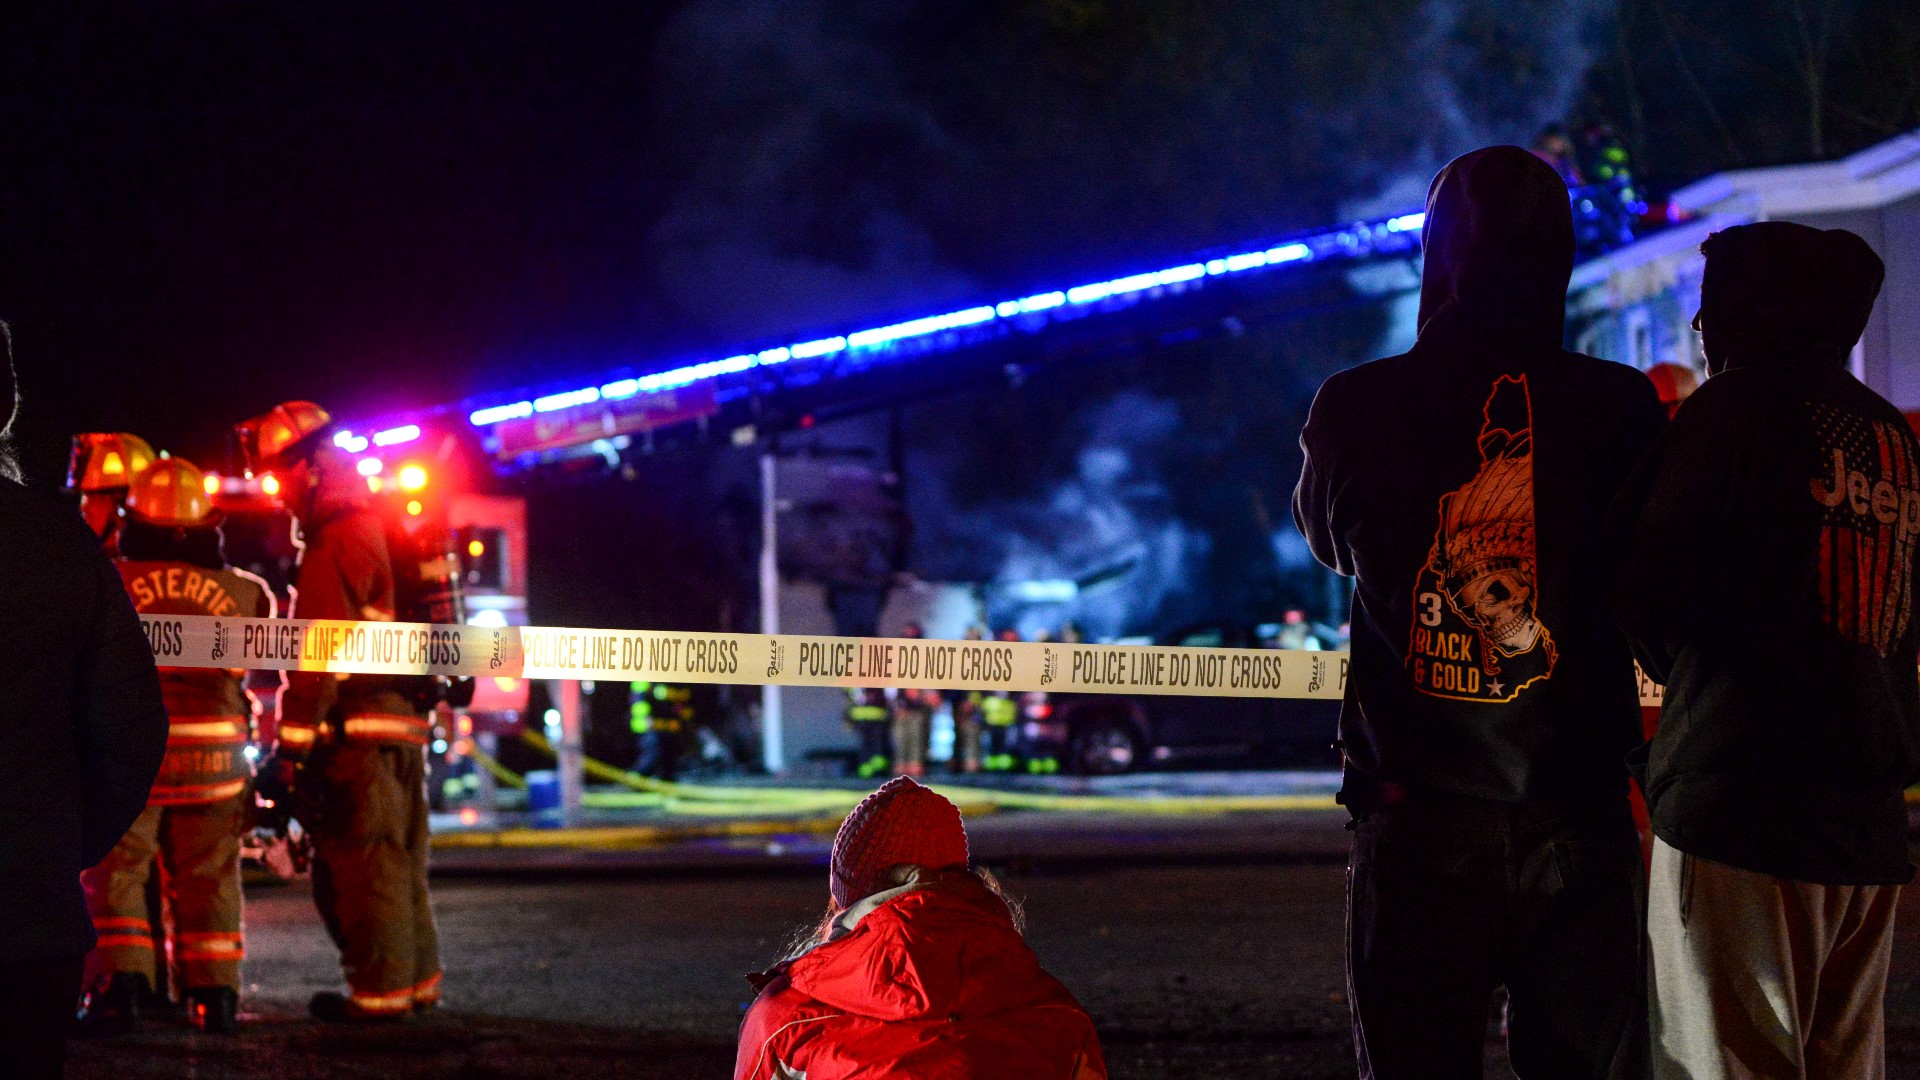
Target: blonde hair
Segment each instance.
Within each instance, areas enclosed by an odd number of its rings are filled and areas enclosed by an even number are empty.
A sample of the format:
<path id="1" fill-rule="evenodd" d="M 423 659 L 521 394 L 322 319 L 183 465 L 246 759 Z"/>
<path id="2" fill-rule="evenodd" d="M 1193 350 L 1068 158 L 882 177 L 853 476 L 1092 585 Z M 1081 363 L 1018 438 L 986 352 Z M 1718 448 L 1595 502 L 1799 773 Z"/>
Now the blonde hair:
<path id="1" fill-rule="evenodd" d="M 909 891 L 951 890 L 977 884 L 1004 903 L 1016 933 L 1024 936 L 1026 928 L 1024 909 L 1020 901 L 1009 895 L 997 877 L 984 866 L 950 870 L 930 870 L 914 864 L 899 864 L 888 872 L 889 888 L 913 886 Z M 826 912 L 820 919 L 796 930 L 781 955 L 781 962 L 789 962 L 833 939 L 837 921 L 846 910 L 830 901 Z"/>

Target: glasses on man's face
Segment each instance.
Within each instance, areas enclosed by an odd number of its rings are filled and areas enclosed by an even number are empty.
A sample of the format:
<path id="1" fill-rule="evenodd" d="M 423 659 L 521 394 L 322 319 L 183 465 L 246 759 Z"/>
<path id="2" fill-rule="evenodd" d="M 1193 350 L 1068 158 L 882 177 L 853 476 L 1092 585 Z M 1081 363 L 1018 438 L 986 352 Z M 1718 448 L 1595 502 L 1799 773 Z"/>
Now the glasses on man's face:
<path id="1" fill-rule="evenodd" d="M 1690 326 L 1696 333 L 1703 332 L 1702 327 L 1701 313 L 1698 309 L 1690 322 Z"/>

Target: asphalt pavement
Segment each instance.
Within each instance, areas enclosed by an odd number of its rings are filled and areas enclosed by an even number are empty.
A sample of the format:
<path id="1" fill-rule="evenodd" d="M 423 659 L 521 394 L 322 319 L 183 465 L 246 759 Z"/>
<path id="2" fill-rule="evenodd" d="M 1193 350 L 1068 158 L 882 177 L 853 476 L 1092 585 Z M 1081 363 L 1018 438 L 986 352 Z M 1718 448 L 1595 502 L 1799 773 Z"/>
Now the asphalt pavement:
<path id="1" fill-rule="evenodd" d="M 447 971 L 445 1010 L 401 1025 L 371 1028 L 327 1026 L 305 1019 L 304 1002 L 313 991 L 337 987 L 337 964 L 302 884 L 250 889 L 243 1034 L 223 1039 L 199 1037 L 174 1018 L 159 1018 L 122 1043 L 78 1045 L 71 1076 L 115 1080 L 172 1077 L 302 1080 L 309 1077 L 710 1077 L 730 1074 L 736 1026 L 751 993 L 742 975 L 768 965 L 825 907 L 824 847 L 816 836 L 796 835 L 790 851 L 777 836 L 698 841 L 671 851 L 551 853 L 553 862 L 443 867 L 434 884 Z M 1114 1077 L 1352 1077 L 1341 955 L 1346 834 L 1337 811 L 1170 817 L 996 813 L 969 821 L 977 858 L 997 868 L 1027 911 L 1030 938 L 1045 964 L 1079 996 L 1098 1024 Z M 1889 1006 L 1893 1077 L 1920 1077 L 1920 893 L 1903 901 Z M 1488 1077 L 1510 1077 L 1490 1023 Z"/>

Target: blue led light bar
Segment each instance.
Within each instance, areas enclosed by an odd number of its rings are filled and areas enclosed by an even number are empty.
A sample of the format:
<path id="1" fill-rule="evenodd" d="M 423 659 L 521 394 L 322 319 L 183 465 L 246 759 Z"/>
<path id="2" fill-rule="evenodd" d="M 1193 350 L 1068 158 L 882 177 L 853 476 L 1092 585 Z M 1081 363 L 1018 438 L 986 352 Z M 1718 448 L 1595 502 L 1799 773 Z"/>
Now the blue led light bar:
<path id="1" fill-rule="evenodd" d="M 1307 263 L 1326 258 L 1354 258 L 1383 251 L 1391 253 L 1410 249 L 1417 241 L 1403 235 L 1421 230 L 1426 214 L 1415 212 L 1363 223 L 1274 246 L 1068 288 L 857 331 L 684 366 L 585 388 L 475 410 L 469 414 L 470 423 L 479 427 L 608 400 L 619 400 L 774 365 L 874 350 L 959 329 L 1040 314 L 1064 307 L 1082 307 L 1214 277 L 1294 263 Z"/>
<path id="2" fill-rule="evenodd" d="M 469 421 L 476 426 L 485 426 L 507 420 L 528 417 L 534 413 L 534 404 L 530 401 L 522 401 L 516 403 L 481 409 L 470 413 Z"/>
<path id="3" fill-rule="evenodd" d="M 596 402 L 600 399 L 600 391 L 596 386 L 537 398 L 533 402 L 534 411 L 541 413 L 550 412 Z"/>

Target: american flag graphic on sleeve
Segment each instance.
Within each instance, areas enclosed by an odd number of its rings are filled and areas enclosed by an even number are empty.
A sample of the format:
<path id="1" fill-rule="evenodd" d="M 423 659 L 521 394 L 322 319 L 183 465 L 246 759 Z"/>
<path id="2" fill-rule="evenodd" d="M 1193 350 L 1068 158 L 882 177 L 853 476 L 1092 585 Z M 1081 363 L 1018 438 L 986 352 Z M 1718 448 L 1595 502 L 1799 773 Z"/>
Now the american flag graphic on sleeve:
<path id="1" fill-rule="evenodd" d="M 1827 624 L 1849 641 L 1872 646 L 1885 658 L 1905 637 L 1912 615 L 1912 571 L 1916 542 L 1920 540 L 1920 468 L 1916 467 L 1913 436 L 1904 426 L 1875 421 L 1846 410 L 1810 403 L 1819 455 L 1808 490 L 1823 508 L 1819 551 L 1820 599 Z"/>

